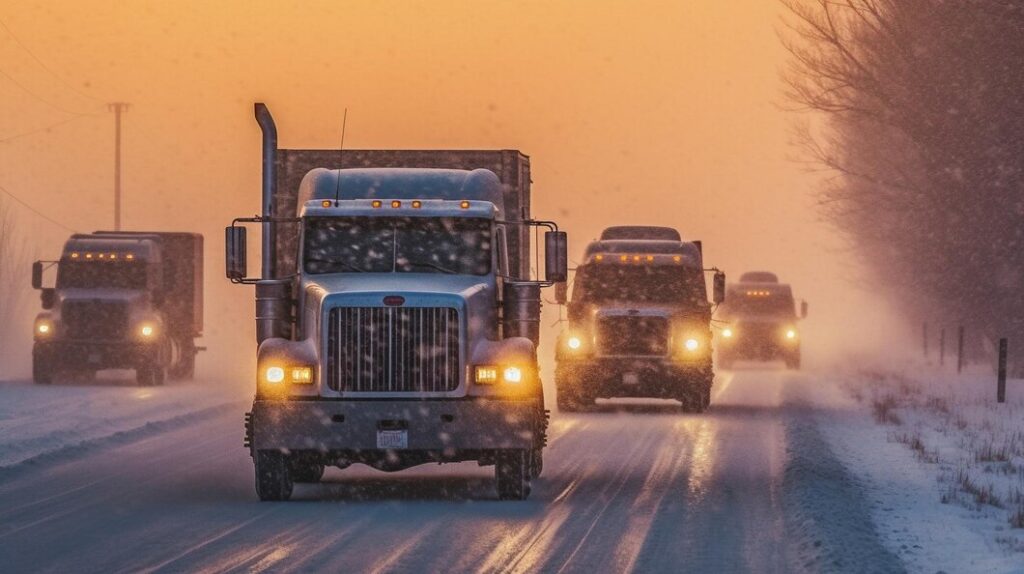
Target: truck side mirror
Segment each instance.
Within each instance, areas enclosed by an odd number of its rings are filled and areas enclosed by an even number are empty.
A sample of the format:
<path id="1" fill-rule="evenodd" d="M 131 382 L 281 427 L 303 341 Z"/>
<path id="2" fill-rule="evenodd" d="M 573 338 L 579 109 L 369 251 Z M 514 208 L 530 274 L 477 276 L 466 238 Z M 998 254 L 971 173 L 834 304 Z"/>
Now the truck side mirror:
<path id="1" fill-rule="evenodd" d="M 56 300 L 56 294 L 55 289 L 51 288 L 43 288 L 40 293 L 41 303 L 42 309 L 49 310 L 53 308 L 55 304 Z"/>
<path id="2" fill-rule="evenodd" d="M 808 305 L 807 301 L 802 301 L 801 304 L 801 318 L 804 319 L 808 316 Z"/>
<path id="3" fill-rule="evenodd" d="M 558 305 L 566 305 L 568 298 L 568 289 L 567 282 L 563 281 L 555 284 L 555 300 Z"/>
<path id="4" fill-rule="evenodd" d="M 230 226 L 225 229 L 225 255 L 226 277 L 231 280 L 240 280 L 246 278 L 247 272 L 246 227 Z"/>
<path id="5" fill-rule="evenodd" d="M 31 282 L 32 288 L 37 290 L 42 288 L 43 266 L 42 261 L 37 261 L 33 263 L 32 268 Z"/>
<path id="6" fill-rule="evenodd" d="M 726 275 L 720 271 L 714 273 L 713 288 L 713 302 L 716 304 L 722 304 L 725 300 Z"/>
<path id="7" fill-rule="evenodd" d="M 558 283 L 567 282 L 568 276 L 567 233 L 560 231 L 549 231 L 545 233 L 545 278 L 547 282 Z"/>

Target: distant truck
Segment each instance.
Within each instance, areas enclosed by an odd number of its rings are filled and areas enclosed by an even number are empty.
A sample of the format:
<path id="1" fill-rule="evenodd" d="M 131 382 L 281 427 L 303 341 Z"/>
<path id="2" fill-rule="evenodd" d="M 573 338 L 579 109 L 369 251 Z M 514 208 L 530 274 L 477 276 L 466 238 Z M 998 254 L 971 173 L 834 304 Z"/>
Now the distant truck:
<path id="1" fill-rule="evenodd" d="M 470 461 L 496 466 L 496 489 L 500 499 L 525 499 L 541 470 L 548 422 L 536 354 L 540 333 L 540 288 L 567 279 L 566 236 L 552 223 L 530 219 L 530 159 L 517 151 L 278 150 L 276 126 L 266 106 L 256 104 L 256 116 L 263 132 L 263 211 L 257 218 L 238 219 L 227 230 L 226 276 L 234 282 L 256 284 L 258 342 L 256 396 L 246 422 L 246 444 L 254 461 L 256 491 L 261 500 L 288 500 L 296 482 L 318 482 L 327 466 L 344 468 L 357 463 L 392 472 L 422 464 Z M 262 271 L 260 279 L 247 277 L 244 221 L 262 224 Z M 545 280 L 530 280 L 531 230 L 545 227 Z"/>
<path id="2" fill-rule="evenodd" d="M 43 310 L 34 323 L 33 378 L 37 384 L 50 384 L 58 373 L 69 372 L 90 376 L 103 369 L 122 368 L 135 370 L 138 385 L 161 385 L 167 377 L 190 378 L 194 376 L 196 353 L 201 349 L 194 343 L 203 330 L 203 239 L 200 234 L 171 232 L 121 232 L 100 231 L 90 234 L 74 234 L 66 241 L 59 261 L 35 261 L 32 270 L 32 286 L 40 290 Z M 43 288 L 44 270 L 56 267 L 55 287 Z"/>
<path id="3" fill-rule="evenodd" d="M 807 316 L 808 306 L 806 302 L 801 302 L 800 315 L 796 315 L 796 308 L 791 286 L 780 283 L 777 276 L 772 272 L 759 271 L 742 274 L 738 283 L 728 285 L 726 303 L 719 308 L 715 318 L 723 322 L 717 353 L 719 364 L 727 369 L 737 360 L 757 360 L 766 361 L 782 359 L 789 369 L 799 369 L 801 365 L 801 339 L 797 321 Z"/>
<path id="4" fill-rule="evenodd" d="M 622 397 L 652 397 L 678 399 L 686 411 L 701 412 L 709 406 L 713 379 L 711 315 L 712 307 L 707 298 L 701 244 L 695 241 L 683 241 L 675 229 L 663 227 L 620 226 L 606 229 L 599 239 L 586 247 L 583 264 L 576 269 L 571 299 L 568 303 L 568 328 L 561 333 L 556 350 L 556 375 L 557 403 L 561 411 L 574 411 L 591 406 L 596 398 Z M 720 303 L 724 297 L 725 275 L 715 269 L 713 303 Z"/>

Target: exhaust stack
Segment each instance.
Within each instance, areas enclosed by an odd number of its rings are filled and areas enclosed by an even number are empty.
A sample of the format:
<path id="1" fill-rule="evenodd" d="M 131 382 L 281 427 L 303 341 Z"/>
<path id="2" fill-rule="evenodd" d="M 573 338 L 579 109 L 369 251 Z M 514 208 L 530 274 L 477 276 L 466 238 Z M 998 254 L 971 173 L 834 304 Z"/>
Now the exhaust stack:
<path id="1" fill-rule="evenodd" d="M 276 279 L 276 249 L 277 229 L 276 223 L 272 221 L 276 211 L 274 204 L 276 196 L 276 159 L 278 135 L 275 122 L 267 106 L 263 103 L 255 103 L 255 116 L 262 132 L 262 217 L 272 220 L 264 223 L 262 237 L 262 264 L 261 279 Z"/>

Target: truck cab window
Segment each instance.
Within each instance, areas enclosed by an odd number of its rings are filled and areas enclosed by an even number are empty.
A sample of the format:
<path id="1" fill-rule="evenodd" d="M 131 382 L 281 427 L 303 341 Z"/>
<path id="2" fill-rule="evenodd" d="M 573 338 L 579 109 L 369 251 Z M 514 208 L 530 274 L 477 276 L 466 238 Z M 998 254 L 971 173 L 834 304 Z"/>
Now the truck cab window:
<path id="1" fill-rule="evenodd" d="M 73 261 L 65 260 L 59 265 L 56 283 L 57 289 L 78 288 L 92 289 L 96 288 L 145 289 L 147 285 L 147 264 L 142 261 L 120 261 L 116 262 L 96 261 Z"/>
<path id="2" fill-rule="evenodd" d="M 333 273 L 380 273 L 401 272 L 485 275 L 491 272 L 493 227 L 490 220 L 481 218 L 349 217 L 308 218 L 305 228 L 303 261 L 305 271 L 312 274 Z"/>

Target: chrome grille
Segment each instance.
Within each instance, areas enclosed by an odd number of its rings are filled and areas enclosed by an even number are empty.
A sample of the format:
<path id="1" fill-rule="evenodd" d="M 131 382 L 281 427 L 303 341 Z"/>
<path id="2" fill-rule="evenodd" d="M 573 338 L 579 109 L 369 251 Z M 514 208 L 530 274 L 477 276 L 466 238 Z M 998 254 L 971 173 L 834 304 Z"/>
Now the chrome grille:
<path id="1" fill-rule="evenodd" d="M 123 302 L 116 302 L 87 300 L 85 301 L 65 301 L 62 306 L 61 317 L 66 329 L 67 336 L 74 339 L 121 339 L 126 336 L 128 329 L 128 308 Z"/>
<path id="2" fill-rule="evenodd" d="M 669 329 L 667 319 L 663 317 L 641 316 L 607 316 L 600 318 L 598 322 L 597 343 L 599 352 L 604 355 L 623 355 L 662 356 L 667 354 L 668 350 Z"/>
<path id="3" fill-rule="evenodd" d="M 460 375 L 460 334 L 458 314 L 455 308 L 379 307 L 339 307 L 330 310 L 328 325 L 327 380 L 330 389 L 348 392 L 395 392 L 428 393 L 453 391 L 458 387 Z"/>

